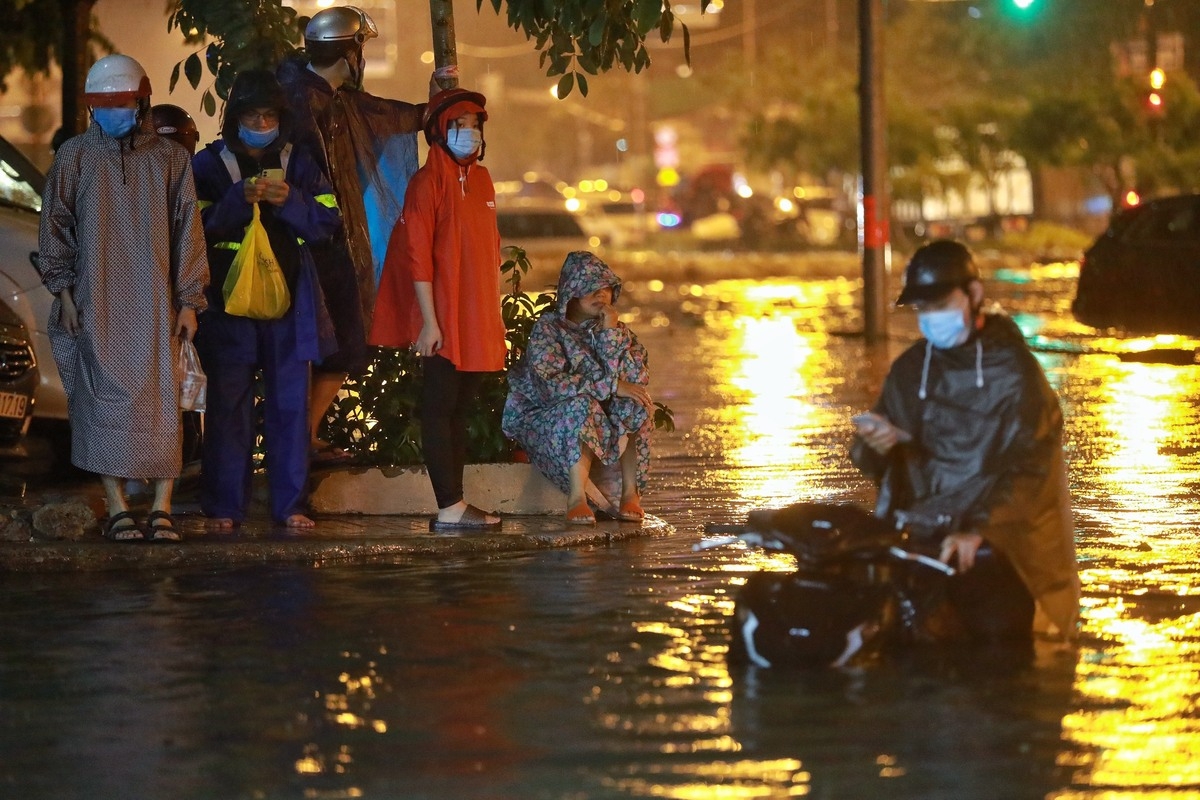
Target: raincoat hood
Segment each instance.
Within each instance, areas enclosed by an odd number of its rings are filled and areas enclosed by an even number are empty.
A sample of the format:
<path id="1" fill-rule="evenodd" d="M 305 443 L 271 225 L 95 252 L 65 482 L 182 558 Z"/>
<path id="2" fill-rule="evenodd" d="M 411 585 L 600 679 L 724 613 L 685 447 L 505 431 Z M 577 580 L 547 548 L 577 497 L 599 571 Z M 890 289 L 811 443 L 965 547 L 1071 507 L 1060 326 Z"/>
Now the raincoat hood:
<path id="1" fill-rule="evenodd" d="M 613 291 L 612 303 L 616 303 L 621 291 L 621 280 L 606 263 L 594 254 L 587 251 L 573 251 L 567 255 L 560 273 L 557 292 L 556 314 L 565 317 L 570 300 L 584 297 L 604 287 L 611 287 Z"/>

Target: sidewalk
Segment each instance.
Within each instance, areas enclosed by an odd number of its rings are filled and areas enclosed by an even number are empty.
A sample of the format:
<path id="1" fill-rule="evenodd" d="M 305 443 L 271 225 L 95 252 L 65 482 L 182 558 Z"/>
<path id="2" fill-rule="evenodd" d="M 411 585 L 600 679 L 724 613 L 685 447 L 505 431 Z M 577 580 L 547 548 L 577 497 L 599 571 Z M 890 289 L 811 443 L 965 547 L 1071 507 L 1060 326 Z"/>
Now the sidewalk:
<path id="1" fill-rule="evenodd" d="M 501 531 L 429 532 L 432 494 L 423 470 L 394 470 L 381 477 L 380 471 L 351 467 L 323 471 L 314 476 L 314 530 L 292 530 L 270 523 L 258 486 L 251 518 L 234 532 L 207 532 L 195 498 L 195 482 L 182 479 L 174 500 L 175 519 L 185 538 L 182 543 L 114 542 L 103 540 L 94 521 L 105 513 L 99 481 L 72 489 L 47 492 L 45 498 L 30 498 L 0 519 L 0 572 L 83 572 L 130 569 L 205 568 L 253 563 L 295 563 L 320 564 L 475 556 L 553 548 L 604 545 L 641 536 L 670 534 L 674 529 L 660 518 L 648 517 L 641 523 L 602 521 L 593 526 L 568 525 L 564 518 L 565 498 L 526 465 L 470 465 L 465 476 L 468 496 L 484 508 L 499 510 L 504 520 Z M 86 529 L 72 538 L 53 538 L 33 515 L 47 509 L 61 509 L 60 521 L 69 524 L 71 515 L 85 519 Z M 131 499 L 139 516 L 145 513 L 146 496 Z M 350 509 L 375 509 L 375 513 L 354 513 Z M 386 513 L 401 508 L 407 513 Z"/>

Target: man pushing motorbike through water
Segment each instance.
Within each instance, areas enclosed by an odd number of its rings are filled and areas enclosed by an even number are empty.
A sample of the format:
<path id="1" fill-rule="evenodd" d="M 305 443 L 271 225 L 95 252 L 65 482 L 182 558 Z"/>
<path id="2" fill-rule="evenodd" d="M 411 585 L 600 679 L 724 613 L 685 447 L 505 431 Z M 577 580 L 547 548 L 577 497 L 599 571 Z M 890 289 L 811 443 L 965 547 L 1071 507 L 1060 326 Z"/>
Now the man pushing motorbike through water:
<path id="1" fill-rule="evenodd" d="M 1074 530 L 1062 442 L 1063 420 L 1058 398 L 1013 320 L 995 310 L 984 311 L 985 289 L 971 252 L 960 242 L 940 239 L 920 247 L 908 263 L 898 305 L 914 307 L 923 337 L 901 354 L 891 366 L 879 398 L 869 413 L 856 416 L 851 461 L 880 486 L 875 516 L 902 522 L 916 546 L 926 545 L 958 573 L 947 581 L 943 637 L 981 644 L 1032 645 L 1035 606 L 1039 606 L 1060 637 L 1074 638 L 1079 604 L 1079 581 L 1074 546 Z"/>
<path id="2" fill-rule="evenodd" d="M 1080 585 L 1074 547 L 1074 530 L 1062 443 L 1063 418 L 1056 395 L 1013 320 L 993 310 L 984 311 L 984 287 L 970 251 L 961 243 L 941 239 L 919 248 L 908 264 L 898 305 L 915 307 L 922 337 L 895 359 L 872 411 L 852 417 L 857 432 L 850 449 L 851 461 L 879 487 L 875 515 L 851 505 L 800 503 L 782 509 L 751 512 L 746 525 L 708 527 L 709 531 L 735 534 L 700 546 L 716 546 L 734 540 L 796 556 L 796 572 L 752 574 L 737 598 L 730 657 L 758 666 L 842 667 L 889 645 L 923 642 L 946 643 L 988 661 L 1004 652 L 1004 663 L 1026 663 L 1033 653 L 1035 611 L 1041 606 L 1041 631 L 1068 642 L 1075 637 Z"/>

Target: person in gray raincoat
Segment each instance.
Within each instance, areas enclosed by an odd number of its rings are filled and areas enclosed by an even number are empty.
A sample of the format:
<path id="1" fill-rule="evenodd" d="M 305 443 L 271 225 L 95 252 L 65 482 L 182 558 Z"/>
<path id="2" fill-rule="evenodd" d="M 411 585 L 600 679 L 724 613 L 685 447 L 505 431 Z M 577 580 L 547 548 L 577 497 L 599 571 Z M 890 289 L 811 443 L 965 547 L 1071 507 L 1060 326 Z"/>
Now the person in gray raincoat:
<path id="1" fill-rule="evenodd" d="M 129 56 L 113 54 L 96 61 L 85 78 L 85 96 L 94 119 L 85 132 L 64 142 L 57 150 L 45 183 L 39 234 L 39 268 L 42 282 L 56 296 L 48 327 L 54 355 L 67 394 L 72 435 L 72 464 L 102 476 L 108 511 L 103 533 L 114 540 L 180 540 L 170 512 L 173 481 L 181 472 L 180 383 L 177 370 L 181 338 L 192 338 L 197 328 L 197 312 L 207 307 L 203 291 L 210 276 L 188 152 L 154 132 L 149 111 L 151 87 L 143 67 Z M 146 519 L 135 520 L 124 495 L 122 479 L 153 480 L 156 492 Z"/>
<path id="2" fill-rule="evenodd" d="M 621 281 L 605 262 L 590 252 L 576 251 L 567 255 L 558 282 L 556 306 L 537 319 L 522 359 L 509 372 L 509 393 L 501 420 L 504 433 L 525 449 L 533 466 L 567 494 L 567 522 L 593 524 L 596 518 L 585 496 L 592 470 L 620 464 L 620 498 L 602 497 L 601 508 L 621 520 L 634 521 L 644 518 L 640 501 L 649 468 L 649 434 L 653 426 L 653 403 L 647 389 L 649 378 L 647 352 L 630 328 L 618 320 L 615 305 L 621 293 Z"/>
<path id="3" fill-rule="evenodd" d="M 906 521 L 910 533 L 960 572 L 947 583 L 947 599 L 956 631 L 977 642 L 1031 641 L 1035 601 L 1064 637 L 1074 636 L 1079 605 L 1079 579 L 1074 547 L 1074 530 L 1062 442 L 1063 420 L 1058 398 L 1015 323 L 1002 313 L 983 312 L 984 288 L 971 253 L 962 243 L 942 239 L 919 248 L 906 267 L 905 284 L 897 305 L 914 305 L 923 337 L 895 359 L 872 412 L 854 417 L 857 433 L 850 450 L 853 463 L 880 484 L 876 515 Z"/>

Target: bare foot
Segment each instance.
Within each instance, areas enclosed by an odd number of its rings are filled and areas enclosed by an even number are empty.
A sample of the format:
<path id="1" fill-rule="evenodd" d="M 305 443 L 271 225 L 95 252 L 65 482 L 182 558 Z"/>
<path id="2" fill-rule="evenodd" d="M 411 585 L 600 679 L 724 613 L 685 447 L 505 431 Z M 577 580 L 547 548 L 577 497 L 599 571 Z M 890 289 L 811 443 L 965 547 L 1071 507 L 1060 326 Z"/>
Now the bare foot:
<path id="1" fill-rule="evenodd" d="M 234 521 L 230 518 L 207 518 L 204 524 L 205 530 L 216 531 L 225 531 L 232 530 L 235 526 Z"/>
<path id="2" fill-rule="evenodd" d="M 302 514 L 293 514 L 286 519 L 285 526 L 289 528 L 304 529 L 311 529 L 316 527 L 316 523 L 310 518 Z"/>

